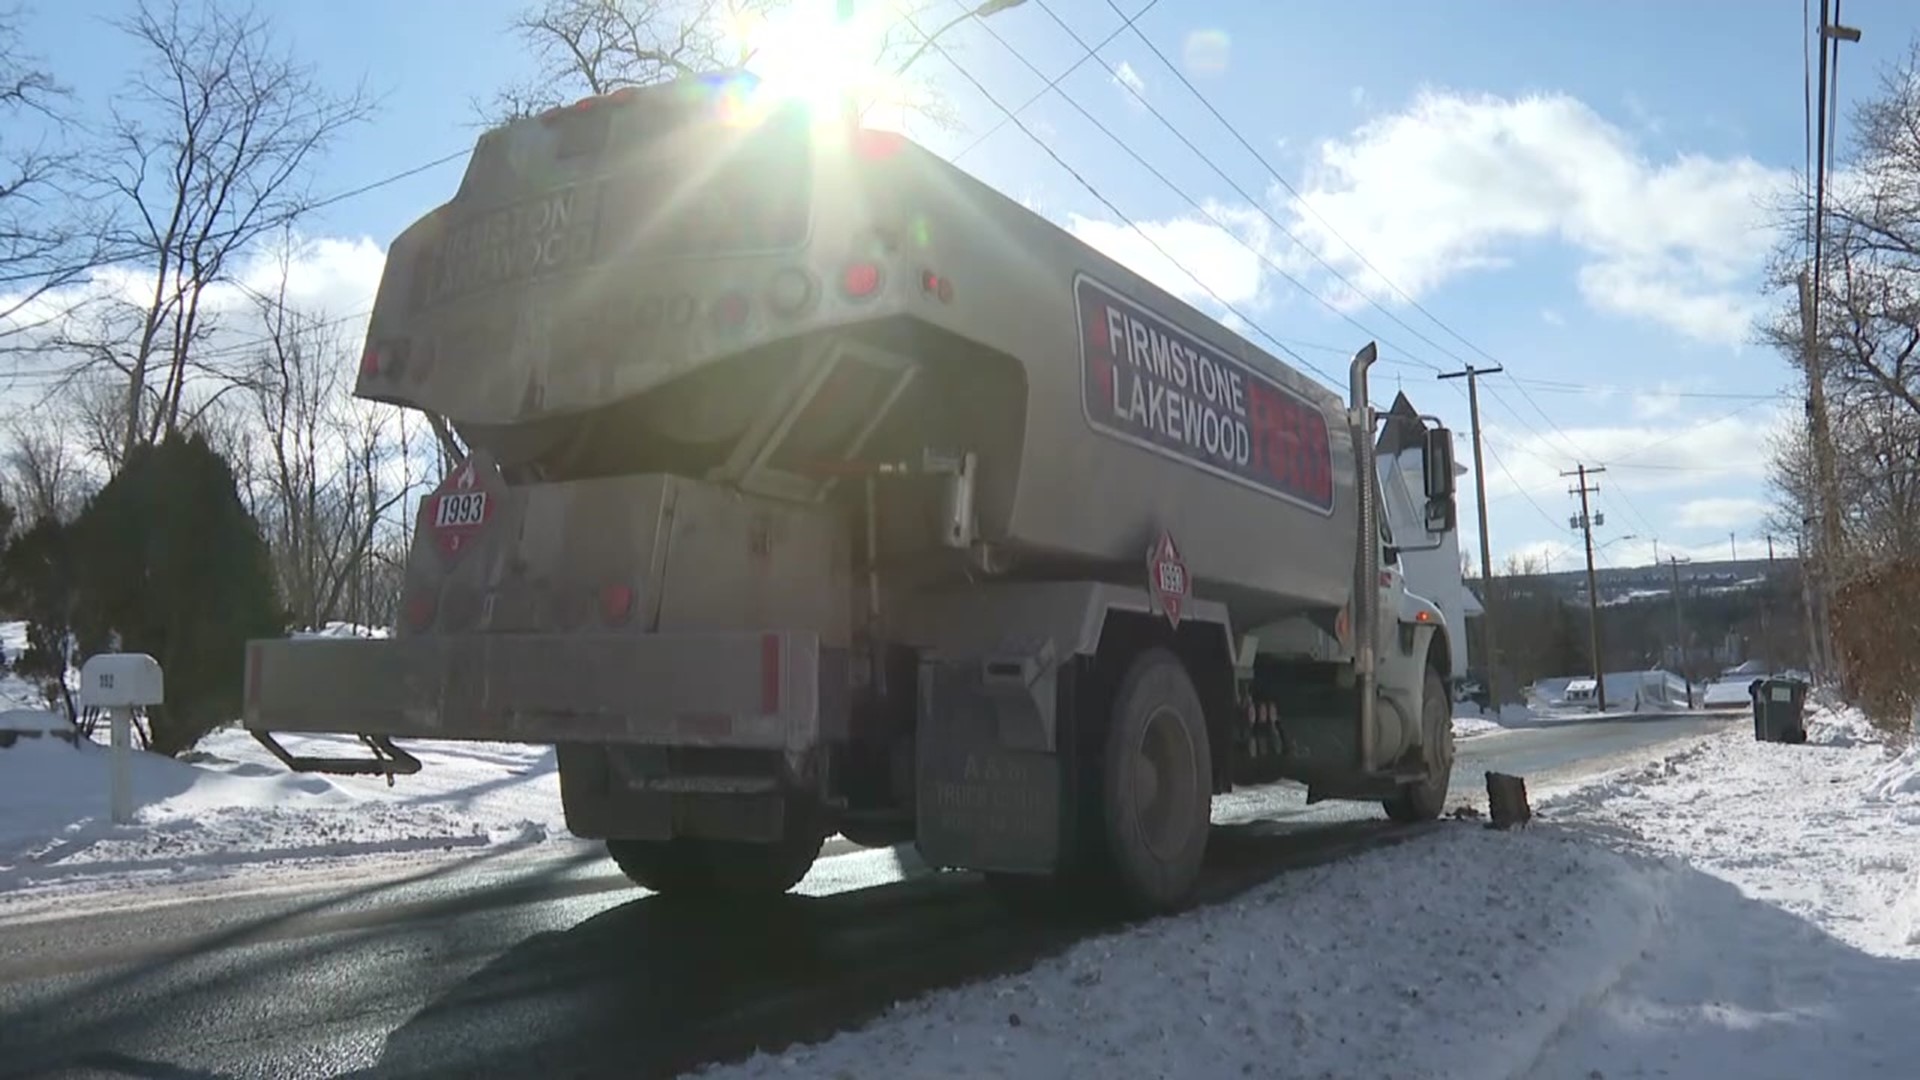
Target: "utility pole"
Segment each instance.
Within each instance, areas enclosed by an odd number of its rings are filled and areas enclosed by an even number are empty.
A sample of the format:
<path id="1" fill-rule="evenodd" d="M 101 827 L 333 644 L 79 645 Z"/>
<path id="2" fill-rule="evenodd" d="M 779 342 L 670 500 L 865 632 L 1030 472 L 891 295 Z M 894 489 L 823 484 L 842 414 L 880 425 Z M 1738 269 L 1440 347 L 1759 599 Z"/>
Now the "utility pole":
<path id="1" fill-rule="evenodd" d="M 1672 585 L 1676 633 L 1676 644 L 1675 648 L 1676 662 L 1686 683 L 1688 709 L 1694 708 L 1694 695 L 1687 663 L 1685 630 L 1681 597 L 1681 583 L 1679 575 L 1679 557 L 1671 557 Z"/>
<path id="2" fill-rule="evenodd" d="M 1599 711 L 1604 712 L 1607 707 L 1598 612 L 1597 581 L 1592 530 L 1594 524 L 1604 524 L 1604 516 L 1596 521 L 1590 513 L 1589 494 L 1599 492 L 1599 487 L 1587 484 L 1589 475 L 1605 472 L 1604 466 L 1589 468 L 1583 464 L 1577 464 L 1575 472 L 1562 472 L 1562 477 L 1577 476 L 1580 483 L 1568 493 L 1578 495 L 1581 502 L 1581 510 L 1576 523 L 1584 534 L 1589 602 L 1591 658 Z"/>
<path id="3" fill-rule="evenodd" d="M 1484 374 L 1495 374 L 1504 371 L 1503 367 L 1479 368 L 1466 364 L 1463 371 L 1443 373 L 1437 377 L 1442 380 L 1466 377 L 1468 385 L 1473 447 L 1473 464 L 1476 487 L 1482 590 L 1482 631 L 1485 673 L 1489 698 L 1497 711 L 1501 706 L 1500 687 L 1497 676 L 1495 614 L 1492 596 L 1490 543 L 1482 450 L 1482 440 L 1477 391 L 1477 377 Z"/>
<path id="4" fill-rule="evenodd" d="M 1833 648 L 1828 611 L 1833 585 L 1837 581 L 1841 539 L 1831 429 L 1824 386 L 1825 358 L 1819 344 L 1818 311 L 1823 266 L 1825 189 L 1831 141 L 1829 127 L 1830 56 L 1837 61 L 1839 42 L 1859 42 L 1861 31 L 1837 23 L 1838 0 L 1829 1 L 1820 0 L 1816 155 L 1810 180 L 1815 195 L 1808 232 L 1812 250 L 1809 267 L 1798 275 L 1800 313 L 1803 335 L 1803 359 L 1808 381 L 1806 409 L 1816 468 L 1816 502 L 1820 525 L 1814 561 L 1819 568 L 1808 589 L 1820 612 L 1815 620 L 1818 635 L 1812 644 L 1821 670 L 1829 680 L 1839 675 L 1838 660 Z M 1803 575 L 1808 564 L 1803 556 Z"/>
<path id="5" fill-rule="evenodd" d="M 1841 544 L 1836 475 L 1830 423 L 1824 387 L 1825 369 L 1823 353 L 1818 343 L 1816 320 L 1817 297 L 1806 271 L 1799 274 L 1799 290 L 1805 364 L 1808 382 L 1806 411 L 1815 460 L 1815 498 L 1819 528 L 1809 583 L 1815 609 L 1813 615 L 1818 637 L 1812 643 L 1821 672 L 1829 681 L 1837 676 L 1827 611 Z"/>

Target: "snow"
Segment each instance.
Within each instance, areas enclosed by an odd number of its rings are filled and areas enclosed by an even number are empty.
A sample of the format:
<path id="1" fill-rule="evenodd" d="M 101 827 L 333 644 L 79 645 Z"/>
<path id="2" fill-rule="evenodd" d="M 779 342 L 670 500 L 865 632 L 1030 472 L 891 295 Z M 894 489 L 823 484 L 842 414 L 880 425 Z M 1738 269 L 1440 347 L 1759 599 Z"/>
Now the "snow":
<path id="1" fill-rule="evenodd" d="M 0 732 L 25 733 L 43 735 L 72 731 L 71 726 L 62 715 L 43 708 L 8 708 L 0 711 Z"/>
<path id="2" fill-rule="evenodd" d="M 1506 730 L 1501 724 L 1478 715 L 1469 715 L 1463 714 L 1452 717 L 1452 727 L 1456 739 L 1461 739 L 1496 733 Z"/>
<path id="3" fill-rule="evenodd" d="M 1897 759 L 1889 763 L 1874 775 L 1868 786 L 1867 799 L 1880 802 L 1913 801 L 1920 804 L 1920 745 L 1910 748 Z"/>
<path id="4" fill-rule="evenodd" d="M 1910 840 L 1920 819 L 1920 757 L 1894 753 L 1856 713 L 1823 711 L 1811 717 L 1805 746 L 1757 743 L 1743 724 L 1553 797 L 1537 798 L 1534 825 L 1508 834 L 1457 821 L 1401 844 L 1276 879 L 1223 904 L 1085 940 L 1021 973 L 907 1000 L 858 1031 L 705 1071 L 712 1078 L 864 1075 L 883 1060 L 890 1075 L 1033 1075 L 1108 1078 L 1249 1075 L 1346 1076 L 1606 1078 L 1911 1077 L 1920 1054 L 1920 852 Z"/>
<path id="5" fill-rule="evenodd" d="M 25 739 L 0 752 L 0 906 L 109 890 L 171 885 L 287 868 L 294 864 L 337 865 L 342 858 L 494 848 L 533 843 L 565 833 L 552 748 L 507 744 L 410 742 L 424 769 L 390 788 L 379 777 L 329 777 L 291 773 L 240 729 L 213 732 L 185 762 L 133 751 L 134 822 L 115 826 L 107 815 L 109 751 L 97 744 Z M 289 736 L 280 740 L 293 753 L 362 757 L 365 751 L 349 737 Z"/>

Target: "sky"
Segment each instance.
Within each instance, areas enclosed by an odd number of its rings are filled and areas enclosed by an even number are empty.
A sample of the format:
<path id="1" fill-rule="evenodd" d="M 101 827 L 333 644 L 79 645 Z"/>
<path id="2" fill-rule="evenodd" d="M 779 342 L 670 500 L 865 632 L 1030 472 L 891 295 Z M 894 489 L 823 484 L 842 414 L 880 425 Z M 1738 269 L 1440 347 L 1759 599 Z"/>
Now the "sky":
<path id="1" fill-rule="evenodd" d="M 1464 380 L 1437 381 L 1437 371 L 1504 365 L 1480 381 L 1490 536 L 1496 567 L 1510 554 L 1545 554 L 1557 570 L 1581 565 L 1568 470 L 1597 465 L 1600 564 L 1633 565 L 1670 555 L 1764 557 L 1769 432 L 1798 421 L 1796 373 L 1756 335 L 1789 298 L 1763 291 L 1763 268 L 1782 227 L 1777 206 L 1805 166 L 1803 5 L 1785 0 L 1588 0 L 1581 2 L 1350 0 L 1340 5 L 1243 0 L 1030 0 L 1008 11 L 957 26 L 914 69 L 958 114 L 951 130 L 906 117 L 902 125 L 928 147 L 1232 326 L 1269 351 L 1342 390 L 1347 358 L 1370 339 L 1381 345 L 1376 398 L 1399 391 L 1464 435 L 1470 427 Z M 383 101 L 375 118 L 344 135 L 314 177 L 317 192 L 346 192 L 453 154 L 454 160 L 329 205 L 303 226 L 311 243 L 295 290 L 345 316 L 369 305 L 388 240 L 452 193 L 486 98 L 532 73 L 524 45 L 506 29 L 525 0 L 332 0 L 327 4 L 264 4 L 275 30 L 339 90 L 362 82 Z M 35 0 L 28 8 L 29 43 L 97 118 L 123 84 L 135 54 L 107 23 L 129 7 L 109 0 Z M 1920 11 L 1896 0 L 1851 0 L 1842 13 L 1863 39 L 1842 49 L 1838 132 L 1844 153 L 1850 107 L 1908 54 Z M 1462 484 L 1461 549 L 1478 551 L 1471 475 Z M 959 0 L 934 0 L 929 21 L 962 13 Z"/>

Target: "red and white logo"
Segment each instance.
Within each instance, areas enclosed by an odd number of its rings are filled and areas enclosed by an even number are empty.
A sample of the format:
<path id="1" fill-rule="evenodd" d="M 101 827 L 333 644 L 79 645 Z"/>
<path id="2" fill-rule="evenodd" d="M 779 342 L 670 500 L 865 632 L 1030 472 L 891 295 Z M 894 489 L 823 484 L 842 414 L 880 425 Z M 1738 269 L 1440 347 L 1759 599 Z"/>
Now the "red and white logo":
<path id="1" fill-rule="evenodd" d="M 1154 602 L 1173 626 L 1177 627 L 1192 592 L 1189 573 L 1170 533 L 1163 532 L 1147 554 L 1149 590 Z"/>
<path id="2" fill-rule="evenodd" d="M 493 472 L 470 457 L 457 468 L 421 503 L 421 526 L 428 531 L 441 554 L 449 560 L 457 558 L 492 518 L 495 500 L 487 480 Z"/>

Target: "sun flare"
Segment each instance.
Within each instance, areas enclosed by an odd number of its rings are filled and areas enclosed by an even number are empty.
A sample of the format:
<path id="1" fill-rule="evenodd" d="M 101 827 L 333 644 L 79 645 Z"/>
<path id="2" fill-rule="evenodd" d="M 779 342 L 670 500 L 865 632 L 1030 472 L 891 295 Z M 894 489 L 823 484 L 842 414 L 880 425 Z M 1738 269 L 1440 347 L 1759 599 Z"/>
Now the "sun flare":
<path id="1" fill-rule="evenodd" d="M 848 19 L 838 17 L 836 0 L 798 0 L 773 16 L 759 20 L 742 35 L 752 56 L 746 67 L 760 81 L 760 91 L 780 99 L 801 101 L 822 121 L 840 118 L 850 105 L 864 106 L 893 96 L 895 79 L 879 64 L 894 17 L 888 4 L 863 3 Z"/>

